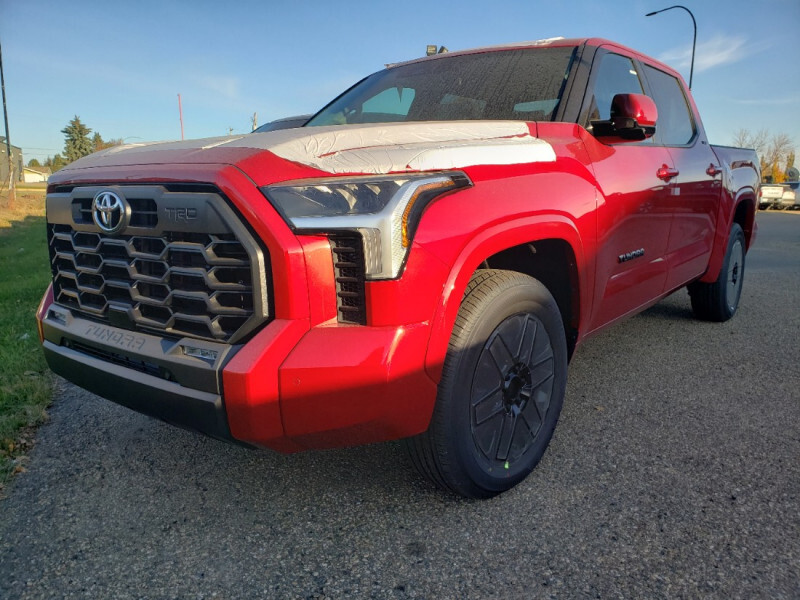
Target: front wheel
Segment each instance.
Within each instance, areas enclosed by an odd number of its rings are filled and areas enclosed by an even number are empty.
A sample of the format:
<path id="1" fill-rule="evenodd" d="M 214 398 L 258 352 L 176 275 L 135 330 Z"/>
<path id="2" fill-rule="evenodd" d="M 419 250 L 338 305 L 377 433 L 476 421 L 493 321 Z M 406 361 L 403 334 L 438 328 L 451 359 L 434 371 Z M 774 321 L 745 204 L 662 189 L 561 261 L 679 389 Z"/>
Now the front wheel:
<path id="1" fill-rule="evenodd" d="M 565 333 L 559 309 L 551 294 L 540 282 L 528 276 L 511 271 L 483 270 L 473 275 L 462 302 L 448 349 L 431 424 L 426 432 L 406 442 L 412 461 L 420 472 L 440 487 L 469 498 L 488 498 L 511 488 L 524 479 L 540 460 L 552 436 L 563 402 L 566 385 L 567 357 Z"/>
<path id="2" fill-rule="evenodd" d="M 745 238 L 742 228 L 735 222 L 731 229 L 726 253 L 720 273 L 716 281 L 711 283 L 694 282 L 688 286 L 693 312 L 699 319 L 722 322 L 730 319 L 735 313 L 738 307 L 742 289 L 745 265 Z"/>

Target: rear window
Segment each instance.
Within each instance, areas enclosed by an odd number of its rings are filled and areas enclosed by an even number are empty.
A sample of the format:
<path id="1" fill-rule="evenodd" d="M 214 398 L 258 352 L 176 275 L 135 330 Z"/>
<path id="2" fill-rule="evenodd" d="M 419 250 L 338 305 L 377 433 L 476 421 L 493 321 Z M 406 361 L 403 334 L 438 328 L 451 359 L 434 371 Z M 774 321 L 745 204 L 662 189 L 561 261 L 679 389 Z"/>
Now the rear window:
<path id="1" fill-rule="evenodd" d="M 552 120 L 557 110 L 575 51 L 573 47 L 495 51 L 434 59 L 391 68 L 371 75 L 335 100 L 312 119 L 306 126 L 406 121 L 478 120 L 504 120 L 545 121 Z"/>

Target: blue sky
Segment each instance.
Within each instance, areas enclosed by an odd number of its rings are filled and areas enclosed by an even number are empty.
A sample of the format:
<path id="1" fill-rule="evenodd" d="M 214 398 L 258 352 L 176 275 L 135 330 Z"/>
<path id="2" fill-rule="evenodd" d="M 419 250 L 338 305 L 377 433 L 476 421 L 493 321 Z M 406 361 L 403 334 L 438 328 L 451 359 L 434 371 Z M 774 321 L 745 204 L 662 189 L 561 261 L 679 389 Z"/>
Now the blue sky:
<path id="1" fill-rule="evenodd" d="M 663 60 L 681 71 L 688 82 L 692 29 L 690 16 L 679 8 L 645 19 L 644 14 L 672 5 L 664 0 L 548 1 L 371 1 L 168 1 L 44 1 L 0 0 L 0 30 L 12 144 L 22 147 L 26 161 L 64 151 L 61 130 L 75 114 L 106 139 L 123 138 L 128 141 L 180 139 L 177 95 L 181 93 L 186 139 L 248 132 L 254 111 L 260 124 L 279 117 L 313 112 L 355 81 L 389 63 L 421 56 L 427 44 L 443 44 L 452 50 L 555 36 L 609 38 Z M 693 92 L 712 143 L 728 144 L 739 127 L 788 134 L 800 149 L 800 0 L 688 0 L 683 3 L 694 12 L 698 27 Z"/>

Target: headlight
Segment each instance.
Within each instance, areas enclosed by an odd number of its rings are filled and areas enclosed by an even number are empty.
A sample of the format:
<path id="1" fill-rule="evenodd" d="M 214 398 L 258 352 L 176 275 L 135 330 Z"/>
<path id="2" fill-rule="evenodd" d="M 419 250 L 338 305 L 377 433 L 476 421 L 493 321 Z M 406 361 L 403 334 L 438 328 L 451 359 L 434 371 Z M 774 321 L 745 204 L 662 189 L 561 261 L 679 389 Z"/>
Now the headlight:
<path id="1" fill-rule="evenodd" d="M 262 191 L 295 231 L 299 233 L 326 233 L 346 230 L 358 232 L 363 240 L 366 275 L 367 279 L 392 279 L 399 275 L 411 244 L 414 232 L 426 205 L 434 198 L 448 192 L 472 185 L 465 173 L 451 173 L 375 176 L 310 180 L 290 182 L 264 187 Z"/>

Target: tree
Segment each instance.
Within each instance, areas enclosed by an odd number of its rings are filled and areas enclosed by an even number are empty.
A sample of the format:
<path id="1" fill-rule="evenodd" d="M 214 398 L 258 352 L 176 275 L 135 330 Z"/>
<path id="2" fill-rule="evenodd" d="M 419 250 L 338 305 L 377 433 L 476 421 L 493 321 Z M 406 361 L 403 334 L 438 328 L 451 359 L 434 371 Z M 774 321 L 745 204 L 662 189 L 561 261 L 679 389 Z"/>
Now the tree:
<path id="1" fill-rule="evenodd" d="M 92 130 L 84 125 L 76 114 L 75 116 L 61 132 L 65 135 L 65 156 L 68 163 L 88 155 L 92 153 L 94 148 L 93 143 L 88 137 Z"/>
<path id="2" fill-rule="evenodd" d="M 793 149 L 789 154 L 786 161 L 785 175 L 785 179 L 789 179 L 789 171 L 794 167 L 795 159 L 795 152 Z"/>
<path id="3" fill-rule="evenodd" d="M 782 182 L 785 178 L 784 174 L 785 170 L 780 167 L 781 163 L 785 162 L 793 148 L 791 140 L 787 134 L 782 133 L 771 136 L 762 161 L 768 165 L 768 170 L 773 182 L 778 183 Z M 768 174 L 763 169 L 761 173 Z"/>
<path id="4" fill-rule="evenodd" d="M 52 158 L 48 156 L 44 163 L 44 166 L 49 167 L 53 173 L 54 172 L 62 168 L 68 164 L 60 154 L 57 154 Z"/>
<path id="5" fill-rule="evenodd" d="M 102 137 L 99 132 L 95 132 L 94 136 L 92 137 L 93 153 L 103 149 L 105 147 L 105 143 Z"/>
<path id="6" fill-rule="evenodd" d="M 115 146 L 124 144 L 122 139 L 117 139 L 103 140 L 102 136 L 96 131 L 92 138 L 93 152 L 95 152 Z"/>
<path id="7" fill-rule="evenodd" d="M 41 164 L 37 159 L 33 158 L 28 161 L 28 165 L 26 166 L 33 168 L 37 167 L 41 167 Z"/>
<path id="8" fill-rule="evenodd" d="M 785 178 L 785 172 L 794 161 L 794 148 L 790 138 L 787 134 L 770 134 L 766 129 L 762 129 L 753 135 L 748 129 L 743 128 L 735 131 L 732 143 L 736 146 L 753 148 L 758 155 L 763 179 L 772 182 L 782 182 Z M 786 165 L 785 169 L 780 167 Z"/>
<path id="9" fill-rule="evenodd" d="M 733 144 L 734 146 L 754 149 L 759 156 L 763 155 L 765 149 L 770 135 L 766 129 L 762 129 L 754 134 L 745 128 L 741 128 L 734 133 Z"/>

